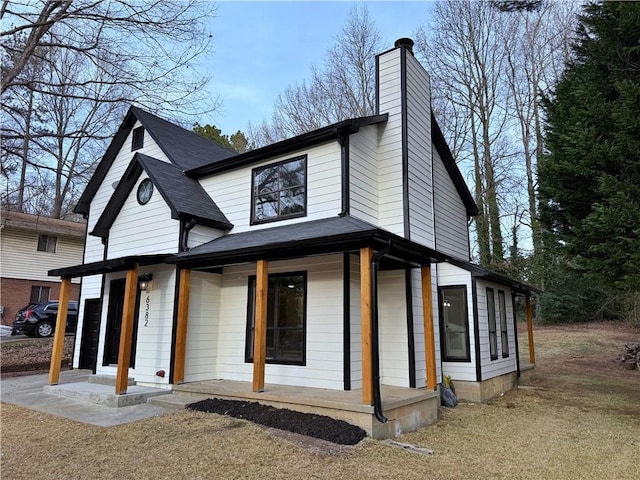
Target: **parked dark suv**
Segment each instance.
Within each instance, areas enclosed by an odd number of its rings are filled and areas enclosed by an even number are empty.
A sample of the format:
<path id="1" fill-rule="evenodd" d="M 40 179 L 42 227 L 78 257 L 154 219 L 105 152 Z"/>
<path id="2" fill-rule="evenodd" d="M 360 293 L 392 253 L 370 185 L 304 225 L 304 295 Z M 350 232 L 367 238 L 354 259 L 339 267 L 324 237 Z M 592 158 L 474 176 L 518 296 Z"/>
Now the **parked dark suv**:
<path id="1" fill-rule="evenodd" d="M 48 337 L 54 334 L 56 324 L 58 308 L 58 301 L 49 301 L 30 305 L 18 311 L 13 326 L 12 335 L 22 333 L 29 336 Z M 68 308 L 66 328 L 66 333 L 75 332 L 77 322 L 78 306 L 76 301 L 69 301 Z"/>

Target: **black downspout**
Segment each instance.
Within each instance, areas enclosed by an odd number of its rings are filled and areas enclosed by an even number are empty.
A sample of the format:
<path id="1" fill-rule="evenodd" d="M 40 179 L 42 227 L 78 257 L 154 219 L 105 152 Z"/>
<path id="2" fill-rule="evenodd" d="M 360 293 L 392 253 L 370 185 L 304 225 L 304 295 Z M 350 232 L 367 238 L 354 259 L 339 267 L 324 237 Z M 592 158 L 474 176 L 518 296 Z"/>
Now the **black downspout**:
<path id="1" fill-rule="evenodd" d="M 180 249 L 179 249 L 181 252 L 189 250 L 188 245 L 188 241 L 189 233 L 196 225 L 196 221 L 193 219 L 191 219 L 188 224 L 185 224 L 183 229 L 181 238 Z"/>
<path id="2" fill-rule="evenodd" d="M 348 216 L 350 211 L 350 183 L 349 160 L 349 138 L 348 133 L 341 132 L 336 129 L 334 134 L 335 134 L 337 140 L 341 147 L 341 155 L 342 195 L 342 199 L 341 212 L 339 213 L 339 217 Z"/>
<path id="3" fill-rule="evenodd" d="M 388 253 L 391 248 L 391 240 L 388 239 L 386 247 L 372 255 L 371 264 L 371 326 L 372 340 L 371 344 L 373 385 L 374 407 L 374 413 L 378 421 L 385 424 L 388 420 L 383 414 L 382 409 L 380 389 L 379 356 L 378 319 L 378 293 L 377 280 L 378 262 Z"/>

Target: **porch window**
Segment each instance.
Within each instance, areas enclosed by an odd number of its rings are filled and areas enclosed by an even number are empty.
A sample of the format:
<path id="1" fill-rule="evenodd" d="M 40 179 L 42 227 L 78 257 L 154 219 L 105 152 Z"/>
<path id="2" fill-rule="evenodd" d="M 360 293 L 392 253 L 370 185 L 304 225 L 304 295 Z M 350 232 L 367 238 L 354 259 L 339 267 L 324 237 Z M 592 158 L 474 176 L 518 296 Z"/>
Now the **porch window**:
<path id="1" fill-rule="evenodd" d="M 506 303 L 505 292 L 498 290 L 498 303 L 500 318 L 501 335 L 501 339 L 502 357 L 504 358 L 509 357 L 509 350 L 508 333 L 507 326 Z"/>
<path id="2" fill-rule="evenodd" d="M 469 330 L 466 285 L 460 286 L 451 286 L 439 287 L 438 291 L 441 332 L 441 347 L 445 361 L 461 361 L 470 362 Z"/>
<path id="3" fill-rule="evenodd" d="M 490 288 L 486 288 L 487 305 L 488 327 L 489 335 L 490 357 L 492 361 L 498 359 L 497 348 L 496 315 L 495 306 L 494 290 Z"/>
<path id="4" fill-rule="evenodd" d="M 268 278 L 266 362 L 277 364 L 305 365 L 306 359 L 305 355 L 306 317 L 306 272 L 297 272 L 281 274 L 271 274 Z M 254 329 L 255 319 L 256 278 L 252 275 L 249 279 L 249 304 L 247 327 L 245 358 L 245 362 L 253 362 Z"/>
<path id="5" fill-rule="evenodd" d="M 252 211 L 251 224 L 262 223 L 282 219 L 300 217 L 306 215 L 306 155 L 274 164 L 253 169 L 252 174 Z"/>

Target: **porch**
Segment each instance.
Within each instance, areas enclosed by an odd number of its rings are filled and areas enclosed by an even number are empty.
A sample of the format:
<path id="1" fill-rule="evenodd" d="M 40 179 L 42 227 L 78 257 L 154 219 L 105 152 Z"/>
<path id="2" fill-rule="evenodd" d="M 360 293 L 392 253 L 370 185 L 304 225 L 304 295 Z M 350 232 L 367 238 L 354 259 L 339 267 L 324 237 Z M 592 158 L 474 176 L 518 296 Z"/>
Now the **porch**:
<path id="1" fill-rule="evenodd" d="M 350 391 L 270 384 L 266 384 L 263 392 L 254 392 L 251 382 L 224 380 L 209 380 L 186 383 L 173 386 L 173 394 L 184 396 L 203 397 L 250 401 L 281 408 L 285 408 L 299 412 L 323 415 L 342 420 L 360 427 L 370 436 L 377 439 L 388 438 L 437 422 L 440 401 L 438 391 L 381 385 L 382 411 L 388 422 L 382 424 L 376 419 L 373 406 L 362 403 L 362 390 L 356 389 Z"/>

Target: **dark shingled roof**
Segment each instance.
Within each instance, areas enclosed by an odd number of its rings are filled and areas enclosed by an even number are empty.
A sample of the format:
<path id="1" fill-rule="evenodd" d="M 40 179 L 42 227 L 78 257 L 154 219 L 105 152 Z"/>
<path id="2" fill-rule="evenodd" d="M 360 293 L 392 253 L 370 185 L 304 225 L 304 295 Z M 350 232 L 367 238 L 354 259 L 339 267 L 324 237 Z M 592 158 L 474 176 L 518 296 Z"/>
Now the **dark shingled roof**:
<path id="1" fill-rule="evenodd" d="M 179 167 L 143 154 L 137 153 L 122 177 L 112 196 L 95 226 L 91 234 L 104 237 L 108 232 L 133 188 L 143 169 L 147 174 L 171 210 L 171 217 L 178 220 L 193 220 L 200 224 L 224 230 L 230 230 L 233 226 L 197 181 L 185 176 Z"/>
<path id="2" fill-rule="evenodd" d="M 146 131 L 165 154 L 170 162 L 182 170 L 191 170 L 213 162 L 235 156 L 237 153 L 214 142 L 138 108 L 131 106 L 128 112 L 75 207 L 74 212 L 88 215 L 90 204 L 116 157 L 123 147 L 126 139 L 137 121 L 141 123 Z"/>

